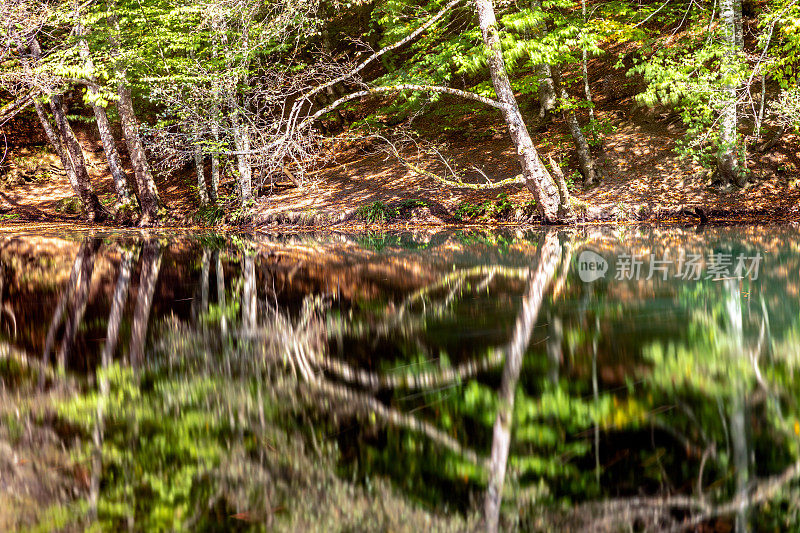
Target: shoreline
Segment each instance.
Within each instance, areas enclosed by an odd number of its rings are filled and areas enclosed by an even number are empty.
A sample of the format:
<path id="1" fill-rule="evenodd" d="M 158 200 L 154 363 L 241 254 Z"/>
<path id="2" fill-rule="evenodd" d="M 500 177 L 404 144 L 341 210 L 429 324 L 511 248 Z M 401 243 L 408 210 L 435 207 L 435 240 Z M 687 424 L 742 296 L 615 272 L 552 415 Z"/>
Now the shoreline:
<path id="1" fill-rule="evenodd" d="M 595 211 L 585 216 L 577 215 L 575 221 L 563 224 L 545 225 L 538 222 L 536 218 L 525 220 L 459 221 L 451 220 L 407 220 L 401 219 L 384 222 L 369 222 L 350 215 L 337 222 L 319 220 L 313 213 L 301 212 L 278 213 L 269 220 L 240 224 L 222 224 L 206 225 L 193 223 L 179 224 L 169 221 L 154 226 L 140 227 L 133 225 L 91 224 L 83 220 L 56 217 L 32 220 L 14 217 L 0 220 L 0 231 L 12 231 L 25 227 L 39 229 L 119 231 L 207 231 L 230 232 L 324 232 L 328 231 L 347 232 L 365 232 L 378 231 L 385 232 L 457 230 L 482 230 L 548 228 L 579 228 L 589 226 L 629 226 L 634 225 L 657 226 L 689 225 L 696 226 L 767 225 L 800 223 L 800 208 L 793 211 L 738 208 L 724 210 L 703 210 L 693 206 L 662 210 L 642 216 L 615 216 L 613 209 L 589 208 Z"/>

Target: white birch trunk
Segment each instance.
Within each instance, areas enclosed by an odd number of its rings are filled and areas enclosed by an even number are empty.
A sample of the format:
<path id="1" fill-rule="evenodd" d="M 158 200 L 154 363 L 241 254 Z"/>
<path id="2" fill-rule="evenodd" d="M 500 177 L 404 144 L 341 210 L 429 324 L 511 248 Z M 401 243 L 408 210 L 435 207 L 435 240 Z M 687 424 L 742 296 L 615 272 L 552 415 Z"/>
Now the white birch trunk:
<path id="1" fill-rule="evenodd" d="M 237 152 L 237 166 L 239 174 L 238 179 L 239 190 L 242 206 L 246 206 L 252 196 L 252 171 L 250 149 L 250 133 L 248 127 L 240 122 L 240 118 L 236 112 L 232 117 L 233 125 L 234 144 Z"/>
<path id="2" fill-rule="evenodd" d="M 209 202 L 208 193 L 205 180 L 204 167 L 204 160 L 201 147 L 199 146 L 195 146 L 194 155 L 194 160 L 196 169 L 198 193 L 201 205 L 206 206 Z"/>
<path id="3" fill-rule="evenodd" d="M 720 120 L 720 146 L 718 160 L 718 173 L 723 182 L 743 185 L 743 177 L 740 169 L 737 151 L 738 145 L 737 94 L 734 77 L 736 57 L 738 49 L 738 32 L 737 25 L 741 26 L 741 11 L 736 9 L 736 0 L 720 0 L 720 16 L 724 40 L 725 51 L 722 63 L 723 87 L 723 104 Z"/>
<path id="4" fill-rule="evenodd" d="M 116 59 L 114 65 L 118 80 L 118 92 L 119 100 L 117 105 L 121 120 L 124 137 L 134 172 L 142 215 L 139 225 L 146 226 L 152 224 L 157 221 L 161 205 L 159 196 L 155 182 L 147 160 L 146 154 L 140 135 L 138 122 L 133 107 L 131 91 L 127 84 L 126 77 L 126 68 Z M 121 34 L 119 22 L 116 15 L 117 5 L 116 0 L 107 0 L 108 13 L 107 18 L 109 25 L 109 43 L 113 54 L 117 59 L 120 55 L 119 44 L 119 38 Z"/>
<path id="5" fill-rule="evenodd" d="M 508 78 L 502 54 L 494 8 L 491 0 L 476 0 L 479 24 L 488 54 L 487 60 L 493 84 L 498 99 L 503 105 L 503 113 L 512 141 L 515 145 L 521 167 L 527 186 L 536 200 L 536 205 L 544 223 L 556 223 L 568 216 L 568 206 L 560 206 L 558 190 L 549 173 L 543 164 L 534 145 L 524 122 Z"/>
<path id="6" fill-rule="evenodd" d="M 549 64 L 539 64 L 535 67 L 539 85 L 538 89 L 539 107 L 539 112 L 540 118 L 546 118 L 548 114 L 555 112 L 557 98 Z"/>
<path id="7" fill-rule="evenodd" d="M 91 86 L 87 88 L 88 93 L 93 100 L 92 107 L 106 158 L 113 180 L 118 199 L 117 208 L 132 204 L 132 196 L 127 180 L 127 176 L 123 168 L 113 135 L 110 123 L 105 109 L 94 101 L 96 91 Z M 94 72 L 94 65 L 87 42 L 83 37 L 84 31 L 82 26 L 79 22 L 76 26 L 76 30 L 80 38 L 78 45 L 78 52 L 89 72 Z M 95 76 L 90 74 L 89 81 L 96 82 Z"/>

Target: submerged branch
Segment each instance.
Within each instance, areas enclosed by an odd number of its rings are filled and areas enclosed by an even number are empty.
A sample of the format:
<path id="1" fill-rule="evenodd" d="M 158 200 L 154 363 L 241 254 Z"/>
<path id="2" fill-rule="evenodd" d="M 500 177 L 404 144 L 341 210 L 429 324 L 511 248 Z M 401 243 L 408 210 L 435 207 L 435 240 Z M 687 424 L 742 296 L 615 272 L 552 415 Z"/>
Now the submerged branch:
<path id="1" fill-rule="evenodd" d="M 492 348 L 487 354 L 480 358 L 467 361 L 454 367 L 429 370 L 418 373 L 394 374 L 381 374 L 356 367 L 338 359 L 333 358 L 327 355 L 321 357 L 316 361 L 324 370 L 333 374 L 338 378 L 346 382 L 359 385 L 373 390 L 402 388 L 412 390 L 420 390 L 457 384 L 488 370 L 497 367 L 504 360 L 504 350 Z"/>
<path id="2" fill-rule="evenodd" d="M 427 421 L 420 420 L 412 415 L 404 413 L 394 408 L 387 406 L 372 396 L 321 379 L 315 382 L 307 382 L 308 392 L 319 392 L 330 398 L 336 398 L 349 410 L 355 410 L 361 407 L 371 414 L 382 419 L 388 424 L 406 429 L 424 435 L 434 442 L 449 449 L 454 453 L 470 462 L 479 466 L 485 465 L 486 460 L 478 456 L 475 451 L 464 446 L 451 436 Z"/>

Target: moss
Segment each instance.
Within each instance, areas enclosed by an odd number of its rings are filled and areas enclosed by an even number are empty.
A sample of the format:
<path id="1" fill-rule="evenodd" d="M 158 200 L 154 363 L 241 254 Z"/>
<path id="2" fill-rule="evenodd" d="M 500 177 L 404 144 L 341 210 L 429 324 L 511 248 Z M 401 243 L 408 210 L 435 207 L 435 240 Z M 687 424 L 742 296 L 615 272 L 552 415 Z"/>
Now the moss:
<path id="1" fill-rule="evenodd" d="M 55 207 L 56 212 L 64 214 L 81 214 L 83 210 L 80 200 L 77 197 L 73 196 L 60 199 L 56 202 Z"/>

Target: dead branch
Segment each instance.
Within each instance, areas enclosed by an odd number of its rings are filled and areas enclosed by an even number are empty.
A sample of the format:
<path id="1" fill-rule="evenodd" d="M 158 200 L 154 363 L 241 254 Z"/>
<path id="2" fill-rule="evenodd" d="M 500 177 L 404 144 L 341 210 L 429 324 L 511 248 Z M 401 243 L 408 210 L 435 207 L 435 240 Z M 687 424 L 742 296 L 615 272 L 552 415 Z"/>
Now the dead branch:
<path id="1" fill-rule="evenodd" d="M 402 156 L 394 144 L 382 136 L 377 136 L 385 141 L 393 154 L 398 161 L 417 174 L 431 178 L 446 185 L 457 188 L 465 188 L 475 190 L 489 190 L 503 188 L 510 185 L 526 185 L 526 180 L 522 174 L 496 182 L 480 183 L 469 183 L 462 181 L 459 177 L 459 181 L 450 180 L 435 173 L 427 170 L 413 163 Z"/>

